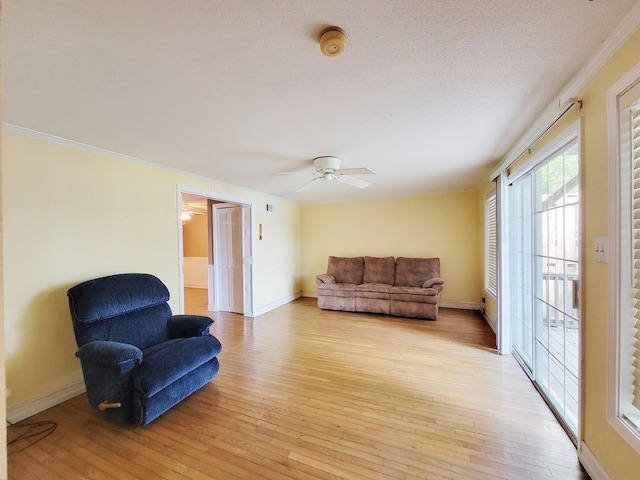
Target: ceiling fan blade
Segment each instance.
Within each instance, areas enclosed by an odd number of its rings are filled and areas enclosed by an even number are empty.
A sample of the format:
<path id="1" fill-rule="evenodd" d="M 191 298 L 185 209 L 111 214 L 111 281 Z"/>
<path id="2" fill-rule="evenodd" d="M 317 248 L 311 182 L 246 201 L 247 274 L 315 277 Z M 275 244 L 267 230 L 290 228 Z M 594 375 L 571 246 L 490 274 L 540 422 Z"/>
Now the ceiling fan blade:
<path id="1" fill-rule="evenodd" d="M 336 178 L 337 181 L 359 188 L 363 189 L 371 185 L 371 183 L 350 176 L 342 175 Z"/>
<path id="2" fill-rule="evenodd" d="M 306 171 L 302 172 L 280 172 L 280 175 L 287 175 L 304 174 L 317 174 L 317 172 L 315 171 Z"/>
<path id="3" fill-rule="evenodd" d="M 341 169 L 337 171 L 339 173 L 345 175 L 361 175 L 370 174 L 374 174 L 376 173 L 367 168 L 349 168 L 347 169 Z"/>
<path id="4" fill-rule="evenodd" d="M 302 186 L 296 190 L 296 194 L 297 193 L 305 191 L 313 186 L 314 182 L 315 182 L 318 180 L 322 180 L 322 177 L 317 177 L 304 184 Z"/>

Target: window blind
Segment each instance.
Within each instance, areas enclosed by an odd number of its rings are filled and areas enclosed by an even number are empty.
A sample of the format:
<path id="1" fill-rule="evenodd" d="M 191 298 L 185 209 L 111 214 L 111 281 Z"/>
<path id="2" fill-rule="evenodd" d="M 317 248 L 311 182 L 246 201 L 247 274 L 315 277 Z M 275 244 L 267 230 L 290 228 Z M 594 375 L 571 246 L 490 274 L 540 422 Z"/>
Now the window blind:
<path id="1" fill-rule="evenodd" d="M 632 269 L 633 319 L 633 334 L 632 383 L 632 405 L 640 411 L 640 104 L 640 98 L 630 109 L 630 121 L 631 125 L 630 132 L 630 147 L 632 171 L 632 215 L 631 244 L 633 263 Z"/>
<path id="2" fill-rule="evenodd" d="M 486 281 L 486 290 L 497 297 L 497 200 L 496 193 L 492 192 L 486 199 L 486 225 L 487 237 L 486 246 L 487 250 Z"/>
<path id="3" fill-rule="evenodd" d="M 640 453 L 640 63 L 620 80 L 609 92 L 608 107 L 610 118 L 610 133 L 618 137 L 618 142 L 610 140 L 610 173 L 612 184 L 610 191 L 609 206 L 613 216 L 609 233 L 613 261 L 610 266 L 610 331 L 613 336 L 610 352 L 609 368 L 618 372 L 609 384 L 608 414 L 611 425 L 636 451 Z M 613 121 L 616 109 L 618 121 Z"/>

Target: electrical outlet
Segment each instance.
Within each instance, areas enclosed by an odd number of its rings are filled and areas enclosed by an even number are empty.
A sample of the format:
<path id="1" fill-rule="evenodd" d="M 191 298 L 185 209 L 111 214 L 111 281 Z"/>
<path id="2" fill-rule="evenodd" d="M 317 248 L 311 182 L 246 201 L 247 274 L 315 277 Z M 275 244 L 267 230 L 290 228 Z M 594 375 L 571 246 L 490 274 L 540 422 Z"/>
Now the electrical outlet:
<path id="1" fill-rule="evenodd" d="M 608 263 L 608 237 L 594 237 L 594 258 L 596 262 Z"/>

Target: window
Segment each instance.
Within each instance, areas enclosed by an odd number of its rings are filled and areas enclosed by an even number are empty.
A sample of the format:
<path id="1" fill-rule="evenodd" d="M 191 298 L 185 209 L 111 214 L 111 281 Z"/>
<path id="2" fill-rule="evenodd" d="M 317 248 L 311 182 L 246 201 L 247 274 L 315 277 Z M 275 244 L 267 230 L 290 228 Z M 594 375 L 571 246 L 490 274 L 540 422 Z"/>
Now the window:
<path id="1" fill-rule="evenodd" d="M 486 291 L 497 298 L 497 201 L 496 192 L 492 190 L 485 198 L 485 247 L 485 287 Z"/>
<path id="2" fill-rule="evenodd" d="M 632 386 L 629 401 L 631 405 L 623 404 L 621 410 L 622 414 L 633 422 L 636 428 L 640 428 L 640 98 L 637 98 L 627 112 L 631 136 L 629 148 L 631 167 L 631 216 L 628 234 L 630 247 L 629 251 L 630 261 L 627 265 L 632 266 L 628 275 L 628 284 L 624 287 L 632 303 L 627 313 L 628 317 L 629 338 L 628 345 L 629 351 L 624 357 L 626 361 L 621 372 Z"/>
<path id="3" fill-rule="evenodd" d="M 612 154 L 612 178 L 616 180 L 611 196 L 611 211 L 616 213 L 612 222 L 610 243 L 612 247 L 610 292 L 613 308 L 611 316 L 612 334 L 612 371 L 614 380 L 610 393 L 610 416 L 614 426 L 636 450 L 640 451 L 640 65 L 634 82 L 630 88 L 622 89 L 613 99 L 610 92 L 610 109 L 612 104 L 617 107 L 617 126 L 613 130 L 617 137 Z"/>

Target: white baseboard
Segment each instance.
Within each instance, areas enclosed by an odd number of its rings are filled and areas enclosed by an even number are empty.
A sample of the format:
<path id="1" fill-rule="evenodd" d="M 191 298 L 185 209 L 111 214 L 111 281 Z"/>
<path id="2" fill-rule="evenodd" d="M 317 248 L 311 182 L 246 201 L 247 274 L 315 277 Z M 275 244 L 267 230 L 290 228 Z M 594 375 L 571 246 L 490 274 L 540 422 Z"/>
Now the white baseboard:
<path id="1" fill-rule="evenodd" d="M 25 419 L 72 398 L 85 392 L 86 388 L 83 379 L 44 396 L 8 408 L 6 417 L 9 422 L 15 423 Z"/>
<path id="2" fill-rule="evenodd" d="M 296 292 L 295 294 L 289 295 L 280 299 L 276 301 L 255 309 L 253 317 L 256 317 L 264 314 L 268 312 L 286 304 L 301 297 L 301 292 Z"/>
<path id="3" fill-rule="evenodd" d="M 444 308 L 460 309 L 469 310 L 481 310 L 481 305 L 477 302 L 455 301 L 439 301 L 439 307 Z"/>
<path id="4" fill-rule="evenodd" d="M 580 462 L 589 475 L 592 480 L 611 480 L 610 476 L 606 472 L 597 459 L 584 442 L 581 442 L 578 455 Z"/>
<path id="5" fill-rule="evenodd" d="M 301 296 L 304 297 L 313 298 L 318 298 L 317 291 L 310 291 L 312 292 L 306 291 L 302 291 Z"/>
<path id="6" fill-rule="evenodd" d="M 489 325 L 495 334 L 497 335 L 497 326 L 496 322 L 484 313 L 483 312 L 483 316 L 488 325 Z"/>

